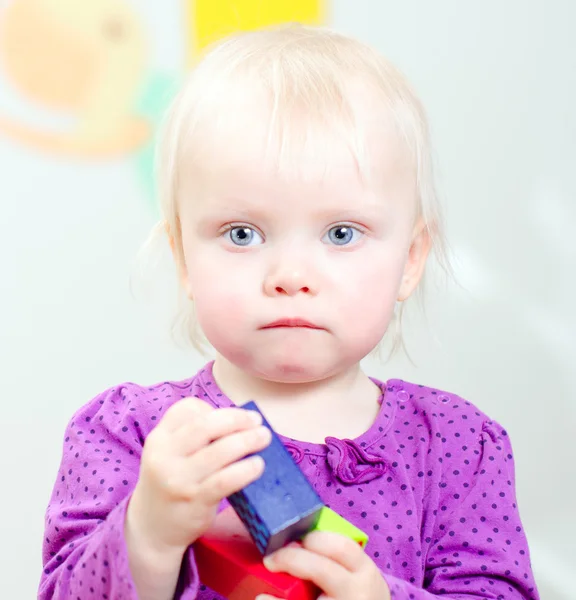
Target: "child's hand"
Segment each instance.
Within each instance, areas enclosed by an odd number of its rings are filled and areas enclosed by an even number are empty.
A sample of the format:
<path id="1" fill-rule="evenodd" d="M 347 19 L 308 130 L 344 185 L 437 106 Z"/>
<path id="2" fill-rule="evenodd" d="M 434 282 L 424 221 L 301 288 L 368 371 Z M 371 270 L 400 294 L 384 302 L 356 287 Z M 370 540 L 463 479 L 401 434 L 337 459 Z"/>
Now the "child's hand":
<path id="1" fill-rule="evenodd" d="M 302 545 L 293 544 L 281 549 L 263 560 L 268 569 L 275 572 L 284 572 L 301 579 L 312 581 L 323 591 L 318 600 L 390 600 L 389 589 L 378 568 L 357 543 L 341 535 L 327 532 L 312 532 L 303 539 Z M 273 596 L 259 595 L 256 600 L 276 600 Z"/>
<path id="2" fill-rule="evenodd" d="M 183 555 L 187 547 L 202 535 L 211 524 L 221 500 L 257 479 L 263 473 L 264 465 L 262 457 L 243 458 L 266 447 L 270 443 L 271 435 L 268 429 L 260 425 L 262 421 L 258 413 L 237 408 L 214 409 L 200 399 L 187 398 L 174 404 L 147 438 L 143 450 L 139 478 L 128 507 L 126 519 L 126 535 L 131 547 L 152 556 L 165 557 Z"/>

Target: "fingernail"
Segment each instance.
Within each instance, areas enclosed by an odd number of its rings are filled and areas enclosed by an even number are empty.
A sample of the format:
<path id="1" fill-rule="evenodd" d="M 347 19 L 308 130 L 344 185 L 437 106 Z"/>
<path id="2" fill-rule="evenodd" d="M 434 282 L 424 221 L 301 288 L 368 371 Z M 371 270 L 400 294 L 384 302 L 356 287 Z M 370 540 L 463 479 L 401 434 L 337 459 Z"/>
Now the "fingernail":
<path id="1" fill-rule="evenodd" d="M 271 437 L 271 433 L 269 429 L 265 426 L 261 426 L 256 430 L 257 434 L 261 439 L 266 440 Z"/>
<path id="2" fill-rule="evenodd" d="M 251 411 L 247 411 L 249 412 L 249 416 L 252 422 L 256 425 L 260 425 L 262 422 L 262 417 L 259 412 Z"/>

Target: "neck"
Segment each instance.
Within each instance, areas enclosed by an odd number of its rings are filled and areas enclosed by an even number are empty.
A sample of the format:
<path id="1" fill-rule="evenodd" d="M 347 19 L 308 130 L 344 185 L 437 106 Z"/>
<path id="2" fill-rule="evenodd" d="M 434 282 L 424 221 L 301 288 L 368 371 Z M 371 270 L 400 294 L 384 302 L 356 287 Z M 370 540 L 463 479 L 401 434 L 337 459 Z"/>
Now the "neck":
<path id="1" fill-rule="evenodd" d="M 352 435 L 359 435 L 370 425 L 377 413 L 380 391 L 361 369 L 359 364 L 320 380 L 300 383 L 286 383 L 265 380 L 242 370 L 218 354 L 213 367 L 213 375 L 221 390 L 236 404 L 240 405 L 250 400 L 255 401 L 263 411 L 272 425 L 291 437 L 305 436 L 310 442 L 312 437 L 322 439 L 327 435 L 333 435 L 339 429 Z M 328 431 L 313 430 L 317 424 L 323 423 Z M 297 423 L 308 423 L 305 427 Z"/>

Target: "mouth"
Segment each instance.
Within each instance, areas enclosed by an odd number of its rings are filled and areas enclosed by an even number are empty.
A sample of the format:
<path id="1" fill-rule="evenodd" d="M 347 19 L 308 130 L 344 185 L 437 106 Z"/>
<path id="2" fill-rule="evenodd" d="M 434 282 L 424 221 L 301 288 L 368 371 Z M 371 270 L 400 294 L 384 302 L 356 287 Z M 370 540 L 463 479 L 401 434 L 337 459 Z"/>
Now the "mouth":
<path id="1" fill-rule="evenodd" d="M 262 329 L 283 328 L 296 328 L 319 329 L 324 329 L 310 322 L 300 318 L 283 318 L 268 324 L 262 327 Z"/>

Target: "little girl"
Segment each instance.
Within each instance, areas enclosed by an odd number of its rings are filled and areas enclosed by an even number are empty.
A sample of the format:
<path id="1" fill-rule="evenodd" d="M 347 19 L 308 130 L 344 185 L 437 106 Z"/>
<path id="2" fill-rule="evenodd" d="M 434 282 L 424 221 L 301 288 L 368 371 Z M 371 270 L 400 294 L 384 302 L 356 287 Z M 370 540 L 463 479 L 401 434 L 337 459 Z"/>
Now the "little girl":
<path id="1" fill-rule="evenodd" d="M 257 416 L 236 406 L 255 399 L 323 501 L 371 536 L 365 551 L 341 535 L 315 532 L 300 544 L 283 548 L 266 560 L 267 568 L 316 582 L 327 600 L 538 599 L 516 501 L 512 450 L 505 430 L 469 402 L 449 393 L 395 379 L 384 382 L 365 376 L 358 363 L 379 345 L 393 319 L 395 307 L 418 289 L 431 248 L 443 258 L 443 236 L 433 182 L 426 120 L 421 105 L 401 75 L 377 53 L 357 41 L 324 30 L 292 26 L 234 36 L 217 45 L 197 65 L 169 112 L 159 158 L 164 231 L 168 234 L 184 290 L 194 308 L 194 323 L 216 351 L 216 358 L 190 379 L 144 387 L 127 382 L 103 393 L 76 412 L 66 432 L 62 462 L 47 512 L 40 599 L 182 600 L 219 598 L 198 579 L 193 546 L 226 503 L 226 497 L 261 476 L 263 460 L 251 455 L 267 446 L 270 438 Z"/>

